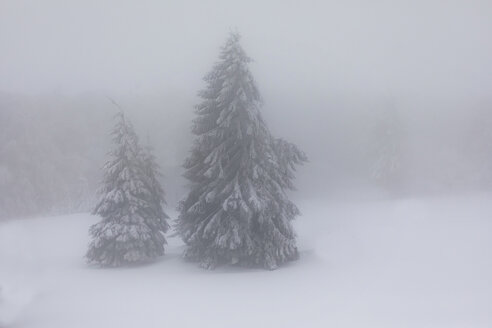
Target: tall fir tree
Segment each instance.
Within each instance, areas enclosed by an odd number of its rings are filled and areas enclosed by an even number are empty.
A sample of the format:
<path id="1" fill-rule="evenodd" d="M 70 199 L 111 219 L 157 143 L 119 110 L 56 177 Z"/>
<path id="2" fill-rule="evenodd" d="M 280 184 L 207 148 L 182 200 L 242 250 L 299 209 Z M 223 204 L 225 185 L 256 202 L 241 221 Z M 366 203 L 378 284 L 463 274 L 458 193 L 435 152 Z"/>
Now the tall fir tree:
<path id="1" fill-rule="evenodd" d="M 110 153 L 111 159 L 106 163 L 103 184 L 101 191 L 102 197 L 92 213 L 102 217 L 101 221 L 90 228 L 91 242 L 86 256 L 89 262 L 96 263 L 106 266 L 116 266 L 147 261 L 164 254 L 164 246 L 166 242 L 164 234 L 168 229 L 167 217 L 162 208 L 164 194 L 162 188 L 156 178 L 158 167 L 151 152 L 140 147 L 138 138 L 130 122 L 125 117 L 121 111 L 116 118 L 116 124 L 112 132 L 114 148 Z"/>
<path id="2" fill-rule="evenodd" d="M 180 214 L 175 228 L 187 245 L 184 257 L 190 260 L 199 262 L 202 267 L 212 269 L 221 264 L 236 264 L 248 266 L 261 266 L 271 270 L 284 262 L 297 259 L 298 255 L 295 236 L 291 222 L 299 213 L 298 208 L 287 198 L 286 191 L 293 188 L 293 166 L 306 160 L 306 156 L 293 145 L 272 137 L 260 113 L 261 103 L 260 95 L 248 66 L 251 61 L 240 45 L 240 35 L 232 33 L 222 48 L 219 60 L 205 77 L 207 87 L 199 93 L 202 101 L 196 108 L 196 117 L 191 131 L 197 136 L 191 154 L 184 164 L 186 171 L 185 176 L 190 182 L 191 191 L 179 206 Z"/>

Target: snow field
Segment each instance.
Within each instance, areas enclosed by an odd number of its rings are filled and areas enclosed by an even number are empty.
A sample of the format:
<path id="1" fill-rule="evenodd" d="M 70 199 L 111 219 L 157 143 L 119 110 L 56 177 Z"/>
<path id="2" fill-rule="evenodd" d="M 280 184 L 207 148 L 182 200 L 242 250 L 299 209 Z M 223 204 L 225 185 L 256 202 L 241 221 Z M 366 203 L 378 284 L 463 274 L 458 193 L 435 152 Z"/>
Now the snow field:
<path id="1" fill-rule="evenodd" d="M 6 327 L 66 328 L 75 327 L 189 327 L 199 325 L 203 327 L 358 327 L 479 328 L 492 326 L 492 247 L 491 195 L 477 194 L 462 197 L 384 201 L 346 202 L 305 201 L 298 204 L 303 214 L 296 221 L 301 259 L 273 271 L 224 267 L 211 271 L 202 270 L 195 264 L 182 261 L 183 244 L 178 238 L 169 238 L 165 256 L 148 265 L 114 269 L 103 269 L 87 265 L 83 258 L 89 241 L 88 227 L 99 219 L 87 214 L 9 221 L 0 224 L 0 284 L 2 288 L 0 306 L 0 322 Z"/>

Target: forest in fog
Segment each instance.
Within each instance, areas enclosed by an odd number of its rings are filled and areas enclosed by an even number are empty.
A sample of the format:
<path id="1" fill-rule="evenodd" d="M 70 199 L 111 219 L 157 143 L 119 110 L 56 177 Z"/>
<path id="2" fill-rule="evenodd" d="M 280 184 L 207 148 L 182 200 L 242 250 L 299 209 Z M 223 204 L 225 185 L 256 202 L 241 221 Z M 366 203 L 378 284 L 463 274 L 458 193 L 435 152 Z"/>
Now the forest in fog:
<path id="1" fill-rule="evenodd" d="M 445 5 L 438 1 L 390 4 L 383 0 L 372 4 L 360 0 L 338 5 L 314 1 L 304 5 L 274 1 L 258 4 L 189 1 L 177 4 L 156 4 L 151 1 L 140 6 L 127 2 L 114 7 L 111 1 L 69 5 L 53 0 L 46 3 L 6 2 L 1 4 L 0 39 L 3 45 L 0 60 L 0 218 L 86 210 L 92 204 L 107 150 L 112 117 L 118 110 L 110 99 L 119 104 L 134 122 L 139 135 L 153 145 L 163 171 L 170 204 L 175 204 L 183 194 L 182 165 L 192 141 L 190 130 L 198 90 L 203 87 L 202 77 L 213 62 L 217 51 L 229 31 L 236 30 L 242 34 L 244 46 L 253 60 L 251 67 L 264 103 L 262 113 L 272 132 L 288 137 L 306 151 L 310 159 L 309 169 L 299 173 L 300 198 L 329 194 L 382 187 L 385 156 L 393 157 L 392 189 L 398 193 L 434 193 L 490 187 L 492 153 L 489 143 L 492 118 L 490 44 L 487 31 L 491 30 L 490 6 L 484 1 L 453 1 Z"/>
<path id="2" fill-rule="evenodd" d="M 424 104 L 424 110 L 415 102 L 388 92 L 362 100 L 356 100 L 328 94 L 324 109 L 311 113 L 306 110 L 298 110 L 285 99 L 279 104 L 266 102 L 264 114 L 272 129 L 280 135 L 289 135 L 310 157 L 307 172 L 299 171 L 298 184 L 302 192 L 294 197 L 361 197 L 361 193 L 369 193 L 373 197 L 424 194 L 455 193 L 462 191 L 485 190 L 492 188 L 492 151 L 490 146 L 492 119 L 492 102 L 486 98 L 467 103 L 443 101 L 434 105 Z M 0 166 L 0 214 L 2 218 L 89 211 L 97 198 L 97 192 L 110 141 L 109 132 L 118 109 L 111 101 L 116 101 L 134 121 L 137 130 L 143 141 L 154 147 L 163 172 L 162 183 L 166 187 L 169 206 L 176 205 L 184 193 L 186 182 L 182 177 L 182 165 L 192 142 L 190 130 L 194 97 L 173 93 L 146 97 L 129 96 L 114 98 L 110 94 L 90 93 L 74 96 L 28 96 L 4 92 L 0 94 L 1 111 Z"/>

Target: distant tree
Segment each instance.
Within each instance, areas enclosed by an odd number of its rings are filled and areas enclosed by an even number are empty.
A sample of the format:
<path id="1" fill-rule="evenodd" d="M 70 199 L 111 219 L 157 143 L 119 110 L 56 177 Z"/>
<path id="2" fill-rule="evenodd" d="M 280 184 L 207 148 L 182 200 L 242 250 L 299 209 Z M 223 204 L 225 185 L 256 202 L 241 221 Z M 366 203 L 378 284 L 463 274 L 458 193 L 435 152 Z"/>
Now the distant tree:
<path id="1" fill-rule="evenodd" d="M 111 158 L 105 166 L 104 179 L 101 192 L 102 196 L 92 214 L 102 216 L 101 221 L 90 228 L 91 242 L 86 256 L 89 262 L 99 263 L 104 266 L 118 266 L 131 263 L 147 261 L 164 254 L 164 246 L 166 242 L 164 235 L 168 228 L 167 221 L 168 217 L 161 208 L 164 193 L 156 178 L 158 168 L 150 150 L 144 150 L 140 147 L 138 139 L 130 122 L 125 117 L 121 111 L 116 118 L 116 124 L 112 132 L 114 147 L 110 154 Z"/>
<path id="2" fill-rule="evenodd" d="M 192 131 L 197 136 L 191 153 L 184 166 L 186 170 L 185 176 L 191 183 L 191 190 L 179 207 L 180 213 L 176 227 L 178 233 L 188 246 L 184 255 L 188 260 L 199 261 L 202 267 L 211 269 L 221 264 L 236 264 L 248 266 L 261 266 L 271 270 L 284 262 L 297 259 L 298 255 L 294 231 L 291 222 L 299 213 L 298 209 L 287 197 L 286 190 L 292 189 L 293 168 L 307 159 L 294 145 L 272 137 L 260 113 L 261 104 L 260 95 L 248 67 L 251 60 L 241 47 L 239 35 L 232 33 L 222 48 L 219 59 L 210 73 L 204 77 L 208 87 L 199 94 L 203 101 L 196 107 L 196 116 Z"/>
<path id="3" fill-rule="evenodd" d="M 384 188 L 391 189 L 397 188 L 402 181 L 402 177 L 403 133 L 403 126 L 397 111 L 394 105 L 391 103 L 383 108 L 374 128 L 372 151 L 373 163 L 371 173 L 373 179 Z"/>
<path id="4" fill-rule="evenodd" d="M 489 102 L 481 102 L 477 107 L 470 110 L 471 114 L 471 121 L 468 127 L 467 132 L 462 145 L 464 156 L 472 161 L 475 167 L 468 172 L 467 176 L 472 176 L 473 182 L 476 186 L 486 188 L 492 186 L 492 147 L 491 143 L 492 137 L 492 104 Z"/>

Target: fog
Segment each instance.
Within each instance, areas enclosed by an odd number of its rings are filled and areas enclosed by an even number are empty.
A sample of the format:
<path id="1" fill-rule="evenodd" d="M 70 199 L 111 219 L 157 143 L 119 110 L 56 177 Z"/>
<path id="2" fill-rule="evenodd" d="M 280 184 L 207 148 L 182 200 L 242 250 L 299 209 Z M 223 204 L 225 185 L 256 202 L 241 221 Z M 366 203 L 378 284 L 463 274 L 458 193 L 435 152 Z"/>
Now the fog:
<path id="1" fill-rule="evenodd" d="M 398 195 L 464 191 L 491 188 L 492 151 L 490 145 L 492 118 L 492 40 L 492 4 L 488 1 L 303 1 L 178 1 L 72 1 L 2 1 L 0 5 L 0 109 L 4 126 L 1 162 L 2 192 L 11 194 L 12 177 L 22 160 L 13 160 L 12 150 L 5 150 L 7 144 L 37 161 L 28 148 L 11 144 L 21 144 L 18 132 L 38 143 L 44 142 L 64 156 L 72 151 L 84 168 L 76 168 L 64 157 L 52 169 L 43 171 L 35 163 L 25 164 L 22 175 L 39 169 L 48 181 L 62 169 L 70 171 L 63 180 L 89 179 L 87 197 L 94 194 L 109 142 L 108 134 L 116 108 L 109 99 L 115 100 L 132 119 L 142 140 L 148 140 L 154 147 L 164 174 L 163 182 L 170 206 L 174 206 L 184 192 L 185 184 L 180 167 L 192 143 L 190 128 L 198 91 L 204 87 L 202 79 L 216 60 L 220 47 L 231 30 L 242 34 L 242 46 L 254 61 L 250 66 L 263 98 L 263 115 L 272 132 L 298 145 L 311 160 L 298 174 L 296 198 L 356 197 L 361 194 L 387 194 L 385 188 L 372 179 L 374 159 L 372 152 L 377 140 L 378 126 L 389 111 L 397 123 L 399 174 L 398 183 L 391 188 Z M 66 180 L 59 185 L 68 188 Z"/>
<path id="2" fill-rule="evenodd" d="M 365 0 L 327 1 L 251 0 L 247 1 L 167 0 L 0 0 L 0 327 L 71 328 L 125 327 L 322 328 L 448 328 L 491 327 L 492 245 L 492 0 Z"/>

